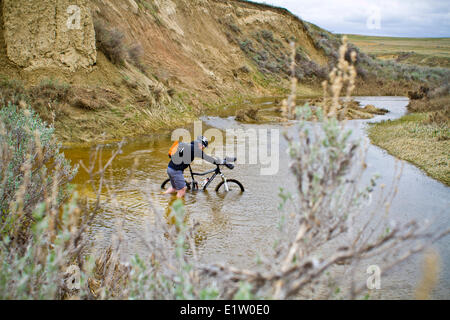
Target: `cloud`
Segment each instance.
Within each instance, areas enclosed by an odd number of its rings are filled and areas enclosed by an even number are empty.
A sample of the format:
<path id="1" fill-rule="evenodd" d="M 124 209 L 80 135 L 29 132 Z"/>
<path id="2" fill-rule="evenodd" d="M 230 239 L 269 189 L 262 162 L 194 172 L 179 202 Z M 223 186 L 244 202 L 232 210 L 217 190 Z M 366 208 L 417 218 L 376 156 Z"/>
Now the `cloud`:
<path id="1" fill-rule="evenodd" d="M 348 33 L 372 35 L 415 37 L 450 37 L 450 0 L 413 0 L 409 1 L 403 0 L 323 0 L 319 1 L 313 0 L 269 0 L 263 1 L 253 0 L 259 2 L 264 2 L 286 8 L 303 19 L 335 33 Z M 370 17 L 377 18 L 379 12 L 380 29 L 374 29 L 375 24 L 367 23 Z"/>

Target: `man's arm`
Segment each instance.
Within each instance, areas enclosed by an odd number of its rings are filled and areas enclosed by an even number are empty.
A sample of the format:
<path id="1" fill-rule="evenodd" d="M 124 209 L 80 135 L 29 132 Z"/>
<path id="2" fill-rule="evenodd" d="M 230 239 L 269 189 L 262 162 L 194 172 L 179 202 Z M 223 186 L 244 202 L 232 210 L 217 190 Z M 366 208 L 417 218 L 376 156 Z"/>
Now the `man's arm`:
<path id="1" fill-rule="evenodd" d="M 221 164 L 222 162 L 221 160 L 217 159 L 206 154 L 202 151 L 202 159 L 203 159 L 208 162 L 212 164 Z"/>
<path id="2" fill-rule="evenodd" d="M 222 162 L 222 160 L 217 159 L 208 155 L 201 150 L 201 149 L 196 146 L 194 146 L 194 156 L 202 159 L 212 164 L 221 164 Z"/>

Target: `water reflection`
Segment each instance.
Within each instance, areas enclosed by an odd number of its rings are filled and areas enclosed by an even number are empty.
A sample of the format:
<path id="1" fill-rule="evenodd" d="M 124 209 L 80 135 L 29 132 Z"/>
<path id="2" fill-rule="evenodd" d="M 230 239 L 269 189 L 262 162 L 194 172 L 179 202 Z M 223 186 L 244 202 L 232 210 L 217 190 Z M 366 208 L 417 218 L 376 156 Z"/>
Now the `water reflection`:
<path id="1" fill-rule="evenodd" d="M 224 172 L 227 178 L 236 178 L 244 184 L 247 192 L 236 194 L 215 193 L 214 188 L 221 181 L 217 178 L 207 191 L 188 192 L 184 200 L 186 216 L 188 224 L 199 223 L 195 237 L 195 241 L 200 259 L 205 262 L 223 262 L 241 267 L 251 268 L 255 266 L 258 255 L 269 252 L 273 243 L 279 218 L 278 205 L 280 201 L 278 195 L 279 188 L 295 190 L 295 180 L 289 173 L 289 160 L 286 152 L 287 142 L 280 138 L 280 170 L 275 176 L 260 176 L 260 165 L 241 164 L 231 171 L 225 168 Z M 177 197 L 161 194 L 160 185 L 166 178 L 166 169 L 169 161 L 167 152 L 171 145 L 170 132 L 128 140 L 120 154 L 106 173 L 106 181 L 117 199 L 118 211 L 111 202 L 106 204 L 96 218 L 90 235 L 95 248 L 104 249 L 109 246 L 119 220 L 123 222 L 122 226 L 128 246 L 128 254 L 147 255 L 146 248 L 142 243 L 141 235 L 145 232 L 145 221 L 152 218 L 152 205 L 163 212 L 168 224 L 175 224 L 169 209 Z M 391 205 L 391 216 L 402 221 L 413 218 L 434 218 L 441 224 L 450 226 L 449 207 L 449 188 L 423 174 L 420 170 L 410 164 L 405 164 L 396 199 Z M 409 298 L 420 270 L 420 260 L 416 259 L 401 268 L 385 282 L 384 298 Z M 361 104 L 371 104 L 391 110 L 388 114 L 369 121 L 350 121 L 354 134 L 366 139 L 363 129 L 367 122 L 399 117 L 406 112 L 407 99 L 395 97 L 359 97 Z M 392 181 L 396 159 L 377 147 L 369 146 L 367 156 L 367 177 L 380 172 L 383 177 L 380 182 L 389 185 Z M 218 115 L 210 115 L 203 118 L 204 130 L 214 127 L 220 129 L 262 127 L 269 129 L 282 129 L 279 123 L 247 124 L 237 123 L 232 116 L 237 106 L 221 109 Z M 448 298 L 450 291 L 450 259 L 447 239 L 443 239 L 438 246 L 444 266 L 441 275 L 441 282 L 435 292 L 435 297 Z M 90 147 L 65 149 L 65 155 L 75 163 L 82 159 L 86 164 L 89 160 Z M 79 193 L 93 199 L 94 195 L 87 182 L 90 178 L 82 170 L 75 179 Z M 105 145 L 102 161 L 104 165 L 115 148 L 115 144 Z M 265 108 L 267 114 L 273 115 L 274 104 L 267 100 L 256 102 Z M 201 172 L 213 168 L 210 164 L 196 163 L 193 167 L 194 171 Z M 295 127 L 289 127 L 289 132 L 295 133 Z"/>

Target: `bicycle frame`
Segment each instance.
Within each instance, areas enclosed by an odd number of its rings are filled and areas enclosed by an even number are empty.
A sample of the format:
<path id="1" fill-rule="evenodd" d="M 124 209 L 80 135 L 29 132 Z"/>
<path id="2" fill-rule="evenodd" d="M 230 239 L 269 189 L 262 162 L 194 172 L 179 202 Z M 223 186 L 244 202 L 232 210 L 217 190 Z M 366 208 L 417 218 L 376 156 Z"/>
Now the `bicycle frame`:
<path id="1" fill-rule="evenodd" d="M 195 180 L 195 176 L 205 176 L 209 174 L 214 173 L 202 189 L 202 190 L 206 190 L 210 183 L 218 176 L 216 175 L 220 175 L 222 179 L 225 183 L 225 189 L 228 193 L 229 190 L 228 185 L 226 181 L 226 179 L 224 175 L 221 171 L 220 169 L 220 165 L 219 165 L 214 169 L 201 173 L 197 173 L 193 172 L 191 167 L 189 164 L 189 168 L 192 180 L 192 187 L 193 191 L 198 189 L 198 184 Z M 197 188 L 194 186 L 197 185 Z"/>

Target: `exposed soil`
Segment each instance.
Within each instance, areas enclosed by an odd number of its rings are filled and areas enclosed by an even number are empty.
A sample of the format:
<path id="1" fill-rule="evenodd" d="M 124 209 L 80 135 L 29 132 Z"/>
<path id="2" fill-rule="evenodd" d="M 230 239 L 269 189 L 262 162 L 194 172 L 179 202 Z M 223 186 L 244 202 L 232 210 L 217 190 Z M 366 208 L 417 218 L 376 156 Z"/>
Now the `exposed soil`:
<path id="1" fill-rule="evenodd" d="M 297 18 L 286 10 L 244 1 L 228 0 L 224 1 L 206 0 L 193 6 L 191 1 L 179 0 L 154 1 L 134 0 L 127 2 L 116 0 L 107 1 L 95 0 L 90 3 L 94 22 L 101 21 L 106 27 L 124 34 L 121 44 L 125 53 L 136 46 L 143 49 L 137 65 L 126 59 L 122 64 L 113 64 L 102 52 L 98 51 L 96 65 L 90 70 L 66 71 L 59 68 L 42 68 L 30 72 L 17 67 L 6 56 L 3 32 L 0 32 L 0 76 L 8 81 L 19 80 L 27 90 L 48 81 L 63 84 L 76 98 L 67 99 L 55 110 L 55 102 L 43 103 L 46 96 L 32 95 L 29 103 L 49 122 L 54 123 L 58 137 L 64 142 L 85 142 L 146 134 L 162 128 L 169 129 L 188 124 L 207 110 L 252 97 L 283 96 L 289 86 L 287 61 L 291 52 L 290 41 L 295 40 L 302 64 L 314 72 L 319 71 L 331 60 L 323 48 L 318 46 L 319 40 L 326 32 L 314 26 L 315 34 L 308 31 L 311 26 Z M 389 81 L 367 77 L 358 81 L 355 95 L 406 95 L 408 91 L 417 89 L 415 85 L 405 81 Z M 304 78 L 299 83 L 298 93 L 300 97 L 321 95 L 320 79 Z M 370 116 L 370 111 L 355 109 L 350 118 Z"/>

